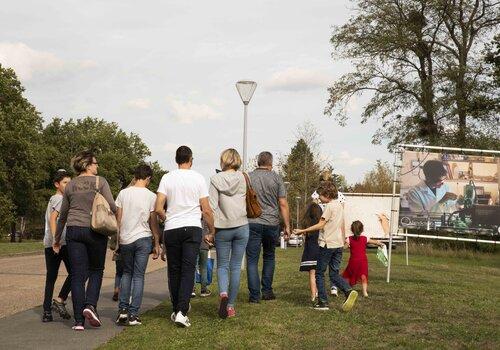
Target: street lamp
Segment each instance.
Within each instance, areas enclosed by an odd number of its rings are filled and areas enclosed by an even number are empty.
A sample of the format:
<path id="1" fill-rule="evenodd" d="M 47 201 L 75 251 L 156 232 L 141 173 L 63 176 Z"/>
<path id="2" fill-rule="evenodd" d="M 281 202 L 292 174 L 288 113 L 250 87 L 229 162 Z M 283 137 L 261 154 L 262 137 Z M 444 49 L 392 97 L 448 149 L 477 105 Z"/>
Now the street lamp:
<path id="1" fill-rule="evenodd" d="M 246 169 L 247 163 L 247 107 L 252 97 L 257 85 L 257 83 L 253 81 L 239 81 L 236 83 L 236 87 L 244 105 L 244 120 L 243 143 L 243 171 L 247 170 Z"/>
<path id="2" fill-rule="evenodd" d="M 299 228 L 299 208 L 300 202 L 299 202 L 301 198 L 300 196 L 297 196 L 295 197 L 296 201 L 296 228 Z"/>

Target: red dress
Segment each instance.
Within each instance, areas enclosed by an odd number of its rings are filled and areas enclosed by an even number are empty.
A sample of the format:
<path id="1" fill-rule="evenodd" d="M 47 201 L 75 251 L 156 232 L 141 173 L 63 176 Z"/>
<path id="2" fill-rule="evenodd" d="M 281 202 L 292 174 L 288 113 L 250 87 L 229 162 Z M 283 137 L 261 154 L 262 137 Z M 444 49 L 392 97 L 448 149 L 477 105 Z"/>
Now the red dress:
<path id="1" fill-rule="evenodd" d="M 367 238 L 366 236 L 360 235 L 356 240 L 354 236 L 349 236 L 350 252 L 350 257 L 346 268 L 342 275 L 349 283 L 352 286 L 361 280 L 361 276 L 364 275 L 368 281 L 368 264 L 366 252 Z"/>

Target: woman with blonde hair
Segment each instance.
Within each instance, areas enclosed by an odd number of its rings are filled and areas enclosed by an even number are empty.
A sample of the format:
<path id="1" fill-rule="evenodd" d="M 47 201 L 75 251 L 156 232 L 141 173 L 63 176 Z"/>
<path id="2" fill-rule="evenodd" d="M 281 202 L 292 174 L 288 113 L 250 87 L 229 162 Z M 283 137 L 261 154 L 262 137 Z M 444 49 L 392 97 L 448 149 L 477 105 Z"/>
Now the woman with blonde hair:
<path id="1" fill-rule="evenodd" d="M 77 331 L 83 331 L 85 319 L 92 327 L 100 327 L 101 323 L 96 309 L 101 287 L 105 262 L 108 237 L 93 231 L 91 227 L 91 218 L 92 206 L 96 192 L 101 193 L 109 204 L 112 211 L 116 213 L 116 206 L 108 183 L 105 178 L 98 176 L 98 163 L 93 151 L 84 151 L 77 154 L 72 160 L 72 167 L 78 175 L 67 184 L 64 193 L 54 243 L 54 248 L 59 249 L 61 235 L 66 224 L 66 239 L 71 271 L 71 290 L 75 322 L 73 329 Z M 86 289 L 85 284 L 88 278 Z"/>
<path id="2" fill-rule="evenodd" d="M 239 288 L 240 282 L 241 264 L 248 240 L 249 234 L 249 228 L 246 209 L 246 184 L 245 175 L 239 170 L 242 164 L 240 156 L 235 149 L 227 149 L 221 153 L 220 164 L 222 171 L 212 177 L 210 181 L 210 205 L 214 212 L 215 227 L 216 231 L 215 238 L 217 257 L 217 266 L 219 293 L 220 298 L 219 313 L 220 318 L 232 317 L 236 316 L 235 307 L 235 302 Z"/>

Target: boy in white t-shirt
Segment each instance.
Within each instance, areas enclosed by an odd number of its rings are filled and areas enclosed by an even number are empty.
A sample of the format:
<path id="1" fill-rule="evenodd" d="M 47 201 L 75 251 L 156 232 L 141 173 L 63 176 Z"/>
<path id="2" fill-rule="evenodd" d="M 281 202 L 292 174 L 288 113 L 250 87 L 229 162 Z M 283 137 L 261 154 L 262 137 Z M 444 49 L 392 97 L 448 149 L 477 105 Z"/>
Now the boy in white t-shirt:
<path id="1" fill-rule="evenodd" d="M 120 324 L 137 325 L 141 324 L 139 317 L 139 311 L 142 301 L 144 285 L 144 277 L 149 257 L 153 252 L 153 259 L 157 259 L 160 252 L 159 242 L 160 234 L 157 215 L 154 207 L 156 198 L 155 194 L 147 189 L 153 174 L 151 167 L 144 164 L 137 167 L 134 174 L 135 183 L 119 193 L 116 201 L 117 211 L 116 215 L 119 227 L 119 252 L 123 267 L 123 273 L 120 284 L 119 303 L 119 310 L 116 323 Z"/>
<path id="2" fill-rule="evenodd" d="M 166 249 L 169 285 L 169 289 L 173 310 L 171 318 L 178 326 L 187 327 L 191 325 L 187 315 L 189 308 L 189 302 L 193 288 L 196 261 L 199 251 L 202 238 L 202 231 L 200 218 L 202 215 L 209 228 L 209 234 L 206 239 L 212 242 L 214 235 L 214 222 L 212 210 L 209 205 L 208 190 L 205 180 L 199 173 L 191 170 L 193 160 L 191 148 L 182 145 L 176 152 L 176 162 L 179 168 L 164 175 L 157 190 L 156 212 L 165 223 L 164 241 Z"/>
<path id="3" fill-rule="evenodd" d="M 341 308 L 346 312 L 351 310 L 356 300 L 358 293 L 352 289 L 348 283 L 340 276 L 339 272 L 345 240 L 344 213 L 343 205 L 338 200 L 338 192 L 336 186 L 332 183 L 323 183 L 318 190 L 319 197 L 322 202 L 327 204 L 318 223 L 310 227 L 303 229 L 295 229 L 293 234 L 301 234 L 314 231 L 321 230 L 318 239 L 320 250 L 317 263 L 316 279 L 316 283 L 318 291 L 318 299 L 314 306 L 316 310 L 329 310 L 328 298 L 325 289 L 324 275 L 328 266 L 330 270 L 330 277 L 335 285 L 345 294 L 346 298 Z"/>

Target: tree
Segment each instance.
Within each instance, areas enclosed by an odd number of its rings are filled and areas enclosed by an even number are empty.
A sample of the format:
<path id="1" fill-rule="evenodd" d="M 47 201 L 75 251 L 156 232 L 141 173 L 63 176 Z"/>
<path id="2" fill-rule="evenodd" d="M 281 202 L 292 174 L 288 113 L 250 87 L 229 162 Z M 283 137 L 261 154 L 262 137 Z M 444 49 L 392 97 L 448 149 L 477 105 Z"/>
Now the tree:
<path id="1" fill-rule="evenodd" d="M 389 147 L 402 142 L 413 142 L 431 144 L 447 143 L 451 145 L 466 146 L 475 141 L 465 135 L 483 133 L 498 125 L 498 116 L 494 111 L 476 108 L 493 97 L 490 87 L 484 76 L 485 69 L 476 54 L 483 40 L 499 22 L 498 9 L 491 0 L 355 0 L 357 11 L 347 24 L 336 28 L 331 39 L 335 51 L 333 57 L 351 60 L 355 70 L 344 75 L 329 88 L 330 97 L 324 114 L 334 116 L 342 126 L 347 122 L 346 107 L 353 96 L 369 92 L 373 94 L 362 114 L 362 123 L 373 117 L 381 121 L 381 128 L 373 135 L 373 143 L 379 143 L 384 139 L 390 140 Z"/>
<path id="2" fill-rule="evenodd" d="M 43 138 L 49 149 L 47 164 L 48 169 L 51 174 L 61 167 L 71 171 L 70 166 L 70 159 L 78 152 L 85 149 L 95 150 L 99 159 L 99 173 L 107 179 L 114 194 L 128 184 L 132 177 L 134 168 L 147 157 L 151 155 L 150 151 L 138 135 L 133 133 L 127 134 L 115 123 L 96 118 L 88 117 L 76 120 L 70 119 L 64 122 L 60 118 L 56 118 L 43 130 Z"/>
<path id="3" fill-rule="evenodd" d="M 360 183 L 356 183 L 353 187 L 352 192 L 359 193 L 392 193 L 393 183 L 392 172 L 388 163 L 377 160 L 374 168 L 365 174 L 363 181 Z"/>
<path id="4" fill-rule="evenodd" d="M 31 210 L 32 204 L 35 200 L 35 184 L 46 176 L 43 170 L 41 161 L 44 151 L 41 137 L 42 125 L 43 120 L 35 107 L 28 102 L 23 96 L 24 89 L 12 69 L 4 68 L 0 65 L 0 187 L 0 219 L 10 227 L 12 241 L 16 230 L 16 218 L 26 216 Z"/>

